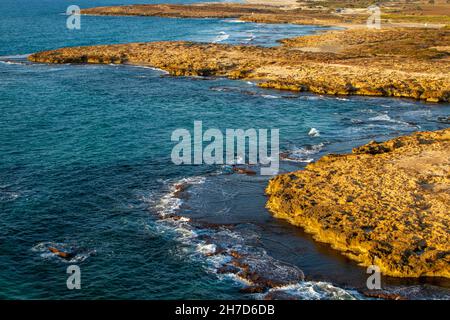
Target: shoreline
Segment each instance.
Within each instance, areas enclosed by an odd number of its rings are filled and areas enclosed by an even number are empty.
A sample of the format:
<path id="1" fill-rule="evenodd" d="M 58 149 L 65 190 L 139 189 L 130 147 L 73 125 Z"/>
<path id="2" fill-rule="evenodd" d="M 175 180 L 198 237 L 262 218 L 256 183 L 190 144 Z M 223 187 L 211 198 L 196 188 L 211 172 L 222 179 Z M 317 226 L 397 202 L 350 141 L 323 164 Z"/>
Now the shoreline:
<path id="1" fill-rule="evenodd" d="M 162 69 L 174 76 L 220 76 L 232 79 L 255 80 L 260 87 L 297 91 L 307 91 L 320 94 L 378 96 L 411 98 L 431 102 L 450 102 L 450 77 L 442 71 L 450 68 L 445 61 L 433 61 L 433 56 L 441 53 L 423 51 L 424 58 L 420 56 L 406 59 L 400 55 L 393 55 L 388 62 L 383 58 L 371 58 L 372 52 L 370 39 L 366 45 L 336 45 L 335 39 L 342 38 L 341 34 L 348 31 L 333 31 L 327 33 L 285 40 L 280 47 L 265 48 L 252 46 L 197 43 L 183 41 L 138 43 L 65 48 L 32 54 L 27 59 L 33 62 L 55 63 L 134 64 Z M 429 31 L 416 31 L 408 33 L 410 37 L 429 36 Z M 373 36 L 372 31 L 350 31 L 358 36 L 354 40 L 359 41 L 358 34 L 362 33 L 369 38 Z M 423 54 L 413 48 L 406 48 L 416 55 Z M 394 40 L 398 30 L 394 31 L 388 30 Z M 328 45 L 330 36 L 334 37 L 334 45 Z M 304 41 L 310 41 L 312 45 L 303 46 Z M 442 35 L 437 30 L 434 37 L 438 38 Z M 360 50 L 361 54 L 354 54 L 355 50 Z M 427 54 L 431 54 L 432 58 L 428 59 Z"/>
<path id="2" fill-rule="evenodd" d="M 279 175 L 272 179 L 265 190 L 269 198 L 266 206 L 275 217 L 283 219 L 294 225 L 301 227 L 317 241 L 326 243 L 361 266 L 377 265 L 384 275 L 404 278 L 435 277 L 450 278 L 449 244 L 450 240 L 448 230 L 449 218 L 448 213 L 450 201 L 448 171 L 450 155 L 450 128 L 428 132 L 418 132 L 379 143 L 374 142 L 355 148 L 351 154 L 330 154 L 307 166 L 302 170 Z"/>
<path id="3" fill-rule="evenodd" d="M 366 27 L 366 22 L 370 14 L 365 7 L 357 9 L 345 9 L 345 0 L 341 7 L 332 6 L 328 8 L 321 5 L 314 5 L 292 0 L 267 0 L 250 0 L 243 3 L 225 2 L 213 2 L 182 4 L 149 4 L 97 7 L 82 9 L 81 15 L 112 16 L 151 16 L 181 18 L 233 18 L 248 22 L 275 24 L 289 23 L 294 24 L 305 24 L 325 26 L 334 26 L 350 28 Z M 444 15 L 450 12 L 450 6 L 447 6 L 441 16 L 435 15 L 428 17 L 417 17 L 410 15 L 393 14 L 398 12 L 395 8 L 381 7 L 387 13 L 381 16 L 381 23 L 386 27 L 403 27 L 418 28 L 422 27 L 433 28 L 444 28 L 450 26 L 450 19 Z"/>
<path id="4" fill-rule="evenodd" d="M 358 27 L 281 40 L 279 46 L 270 48 L 242 45 L 230 45 L 173 41 L 64 48 L 32 54 L 28 59 L 33 62 L 56 63 L 128 64 L 140 66 L 149 66 L 167 71 L 172 76 L 214 76 L 257 81 L 260 87 L 296 91 L 307 91 L 319 94 L 377 96 L 410 98 L 432 102 L 450 102 L 450 50 L 444 44 L 450 40 L 450 33 L 447 29 L 431 28 L 416 28 L 384 28 L 380 30 L 371 30 Z M 303 228 L 315 235 L 316 240 L 331 244 L 334 249 L 345 252 L 348 257 L 364 265 L 374 262 L 381 264 L 383 274 L 398 277 L 450 277 L 446 268 L 439 265 L 436 270 L 428 266 L 418 256 L 419 271 L 407 262 L 398 269 L 398 261 L 380 262 L 379 256 L 396 249 L 395 241 L 386 242 L 381 249 L 377 247 L 377 256 L 372 255 L 371 247 L 360 246 L 356 239 L 349 249 L 348 239 L 321 231 L 321 222 L 309 221 L 307 225 L 292 218 L 291 204 L 286 208 L 276 202 L 286 196 L 286 188 L 292 184 L 284 181 L 286 175 L 281 175 L 270 184 L 267 190 L 270 197 L 268 207 L 275 215 Z M 278 21 L 273 8 L 258 7 L 261 15 L 235 16 L 237 12 L 218 13 L 214 16 L 194 10 L 202 5 L 185 5 L 195 11 L 186 13 L 172 12 L 174 5 L 146 5 L 152 9 L 169 8 L 166 12 L 149 12 L 148 16 L 187 18 L 236 18 L 252 22 Z M 294 20 L 289 14 L 281 23 L 302 23 L 301 19 Z M 404 249 L 408 252 L 428 248 L 429 241 L 422 246 Z M 334 157 L 330 155 L 307 167 L 312 168 Z M 91 14 L 95 8 L 81 11 L 85 14 Z M 313 20 L 314 24 L 323 25 L 323 20 Z M 391 192 L 387 187 L 382 187 L 379 192 Z M 436 259 L 432 262 L 445 264 L 445 260 Z M 104 15 L 124 15 L 107 11 Z M 302 171 L 287 175 L 301 175 Z M 138 12 L 125 15 L 143 15 Z M 399 140 L 409 139 L 401 136 Z"/>
<path id="5" fill-rule="evenodd" d="M 441 44 L 450 41 L 450 30 L 435 28 L 393 28 L 383 26 L 381 30 L 361 28 L 361 22 L 366 20 L 365 14 L 338 15 L 320 10 L 282 9 L 276 6 L 256 4 L 208 3 L 206 4 L 176 5 L 166 4 L 117 6 L 82 9 L 81 14 L 124 16 L 151 16 L 185 18 L 233 18 L 248 22 L 304 24 L 326 26 L 347 26 L 345 30 L 333 30 L 300 37 L 281 40 L 279 46 L 268 48 L 249 45 L 236 45 L 212 44 L 177 41 L 136 43 L 65 48 L 35 53 L 28 57 L 29 61 L 45 63 L 97 63 L 130 64 L 155 67 L 166 71 L 175 76 L 214 76 L 257 81 L 260 87 L 296 91 L 307 91 L 319 94 L 400 97 L 435 102 L 450 102 L 450 48 Z M 380 40 L 386 43 L 379 47 Z"/>

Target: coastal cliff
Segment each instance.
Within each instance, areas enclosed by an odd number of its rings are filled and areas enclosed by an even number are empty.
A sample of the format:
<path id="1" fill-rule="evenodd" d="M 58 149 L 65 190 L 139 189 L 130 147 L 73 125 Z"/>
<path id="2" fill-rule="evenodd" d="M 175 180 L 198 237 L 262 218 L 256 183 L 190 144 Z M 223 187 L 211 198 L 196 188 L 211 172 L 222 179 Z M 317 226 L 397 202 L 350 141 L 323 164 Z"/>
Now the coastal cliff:
<path id="1" fill-rule="evenodd" d="M 37 53 L 28 57 L 29 61 L 48 63 L 77 63 L 130 64 L 151 66 L 165 70 L 175 76 L 222 76 L 234 79 L 243 79 L 256 80 L 261 87 L 300 91 L 308 91 L 320 94 L 346 95 L 388 96 L 414 98 L 434 102 L 450 102 L 450 49 L 442 44 L 450 41 L 450 30 L 422 28 L 408 29 L 407 28 L 378 30 L 358 29 L 335 31 L 322 34 L 283 40 L 281 46 L 268 48 L 246 45 L 234 45 L 181 42 L 159 42 L 65 48 Z"/>
<path id="2" fill-rule="evenodd" d="M 301 227 L 318 241 L 327 243 L 363 266 L 378 265 L 384 275 L 400 277 L 418 277 L 423 276 L 450 277 L 450 129 L 431 132 L 419 132 L 380 143 L 373 142 L 354 149 L 351 154 L 337 155 L 328 155 L 309 165 L 304 170 L 280 175 L 271 180 L 266 190 L 268 197 L 267 207 L 275 217 L 285 219 L 291 223 Z"/>

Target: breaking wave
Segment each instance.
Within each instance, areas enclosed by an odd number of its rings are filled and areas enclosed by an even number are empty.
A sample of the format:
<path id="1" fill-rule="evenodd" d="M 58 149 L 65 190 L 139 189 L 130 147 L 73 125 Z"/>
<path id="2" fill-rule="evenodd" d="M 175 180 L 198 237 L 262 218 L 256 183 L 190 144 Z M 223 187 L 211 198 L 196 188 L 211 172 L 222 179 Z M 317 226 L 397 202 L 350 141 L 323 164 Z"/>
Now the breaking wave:
<path id="1" fill-rule="evenodd" d="M 374 122 L 386 122 L 399 124 L 411 127 L 415 127 L 419 128 L 421 127 L 404 121 L 393 119 L 387 114 L 381 114 L 383 115 L 378 115 L 370 118 L 367 120 Z"/>
<path id="2" fill-rule="evenodd" d="M 314 137 L 319 137 L 320 135 L 320 134 L 319 130 L 315 128 L 311 128 L 308 133 L 309 136 Z"/>
<path id="3" fill-rule="evenodd" d="M 282 160 L 296 162 L 305 163 L 309 163 L 313 161 L 314 161 L 313 155 L 318 154 L 325 147 L 325 143 L 321 143 L 314 145 L 310 145 L 298 148 L 281 153 L 280 152 L 280 157 Z"/>
<path id="4" fill-rule="evenodd" d="M 230 36 L 230 35 L 223 31 L 221 31 L 212 42 L 214 43 L 221 42 L 227 40 Z"/>
<path id="5" fill-rule="evenodd" d="M 155 213 L 156 221 L 149 227 L 162 234 L 169 235 L 183 246 L 179 254 L 184 256 L 188 254 L 189 258 L 203 264 L 206 271 L 216 275 L 220 279 L 231 279 L 239 286 L 241 293 L 247 294 L 256 299 L 276 299 L 288 296 L 292 299 L 354 299 L 359 297 L 358 295 L 325 282 L 304 281 L 303 271 L 296 266 L 275 259 L 268 254 L 261 245 L 259 235 L 245 224 L 234 224 L 226 225 L 205 223 L 182 215 L 185 199 L 189 198 L 192 191 L 191 187 L 205 182 L 205 177 L 196 177 L 186 178 L 173 182 L 166 182 L 166 193 L 159 196 L 155 194 L 143 199 L 149 206 L 150 211 Z"/>

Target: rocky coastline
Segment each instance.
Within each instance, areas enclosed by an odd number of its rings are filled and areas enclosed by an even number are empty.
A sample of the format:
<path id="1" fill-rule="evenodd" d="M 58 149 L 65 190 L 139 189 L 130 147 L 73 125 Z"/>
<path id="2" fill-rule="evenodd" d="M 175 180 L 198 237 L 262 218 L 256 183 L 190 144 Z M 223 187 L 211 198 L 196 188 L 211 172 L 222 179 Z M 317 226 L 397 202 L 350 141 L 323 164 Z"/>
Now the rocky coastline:
<path id="1" fill-rule="evenodd" d="M 441 277 L 450 278 L 450 166 L 450 129 L 431 132 L 419 132 L 380 143 L 373 142 L 354 149 L 351 154 L 336 155 L 330 154 L 307 166 L 305 170 L 279 175 L 271 180 L 266 190 L 268 197 L 267 208 L 278 218 L 285 219 L 291 223 L 301 227 L 318 241 L 330 244 L 335 249 L 363 266 L 377 265 L 384 275 L 399 277 Z"/>
<path id="2" fill-rule="evenodd" d="M 247 45 L 234 45 L 180 41 L 120 44 L 64 48 L 36 53 L 27 57 L 30 61 L 42 63 L 132 64 L 160 68 L 175 76 L 216 76 L 255 81 L 261 87 L 335 95 L 354 95 L 410 98 L 435 103 L 450 102 L 450 30 L 443 17 L 437 20 L 445 26 L 417 24 L 408 27 L 387 21 L 381 30 L 360 27 L 367 17 L 365 13 L 334 14 L 336 11 L 305 7 L 291 9 L 261 4 L 199 4 L 195 5 L 144 5 L 83 9 L 82 14 L 99 15 L 124 15 L 202 18 L 235 18 L 246 21 L 273 23 L 289 23 L 346 26 L 346 30 L 335 30 L 313 35 L 282 40 L 279 46 L 270 48 Z M 271 180 L 266 191 L 269 198 L 266 206 L 276 216 L 303 228 L 318 241 L 329 243 L 332 247 L 363 266 L 377 264 L 385 275 L 400 277 L 450 277 L 450 219 L 448 215 L 450 199 L 450 129 L 433 132 L 422 132 L 381 143 L 374 142 L 355 149 L 351 155 L 329 155 L 307 166 L 305 170 L 278 176 Z M 428 21 L 407 11 L 413 17 L 409 21 L 404 14 L 390 13 L 392 20 L 407 22 Z"/>
<path id="3" fill-rule="evenodd" d="M 68 63 L 125 64 L 144 65 L 163 69 L 175 76 L 221 76 L 233 79 L 256 80 L 261 87 L 335 95 L 389 96 L 418 99 L 433 102 L 450 102 L 450 55 L 448 47 L 439 48 L 446 40 L 450 41 L 450 31 L 435 29 L 389 29 L 378 31 L 363 29 L 333 31 L 322 34 L 284 40 L 279 47 L 268 48 L 246 45 L 233 45 L 186 42 L 162 42 L 136 43 L 65 48 L 36 53 L 28 57 L 29 61 L 45 63 Z M 380 39 L 384 39 L 383 47 L 379 45 Z"/>

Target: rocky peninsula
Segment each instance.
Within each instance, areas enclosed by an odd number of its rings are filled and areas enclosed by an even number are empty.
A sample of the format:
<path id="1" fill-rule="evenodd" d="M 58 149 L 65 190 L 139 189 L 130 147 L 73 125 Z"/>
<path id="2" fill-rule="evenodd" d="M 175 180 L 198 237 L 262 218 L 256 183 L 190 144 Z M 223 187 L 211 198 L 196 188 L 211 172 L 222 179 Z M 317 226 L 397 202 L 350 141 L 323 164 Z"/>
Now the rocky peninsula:
<path id="1" fill-rule="evenodd" d="M 448 102 L 450 98 L 450 40 L 449 19 L 445 14 L 450 11 L 450 5 L 443 5 L 437 9 L 423 2 L 420 7 L 413 3 L 388 1 L 383 10 L 382 29 L 368 29 L 364 24 L 369 14 L 368 10 L 354 7 L 365 5 L 364 1 L 341 1 L 339 5 L 351 7 L 346 9 L 338 8 L 335 1 L 321 1 L 319 5 L 310 1 L 272 1 L 256 0 L 246 4 L 232 3 L 210 3 L 183 5 L 167 4 L 115 6 L 83 9 L 81 14 L 104 15 L 153 16 L 191 18 L 236 18 L 247 21 L 274 23 L 288 23 L 344 26 L 348 29 L 284 40 L 277 48 L 265 48 L 248 45 L 229 45 L 183 42 L 161 42 L 67 48 L 37 53 L 30 56 L 29 60 L 36 62 L 55 63 L 120 63 L 152 66 L 168 71 L 171 75 L 186 76 L 221 76 L 237 79 L 256 80 L 261 87 L 336 95 L 393 96 L 425 100 L 431 102 Z"/>
<path id="2" fill-rule="evenodd" d="M 162 42 L 136 43 L 65 48 L 37 53 L 29 56 L 29 61 L 49 63 L 89 63 L 146 65 L 166 70 L 172 75 L 181 76 L 221 76 L 230 78 L 256 80 L 261 87 L 337 95 L 393 96 L 420 99 L 432 102 L 448 102 L 450 98 L 450 48 L 441 45 L 450 42 L 450 34 L 448 30 L 422 28 L 408 29 L 391 29 L 382 30 L 355 29 L 330 32 L 286 40 L 279 47 L 267 48 L 254 46 L 183 42 Z"/>
<path id="3" fill-rule="evenodd" d="M 353 27 L 358 24 L 364 24 L 370 14 L 366 8 L 374 3 L 363 0 L 340 0 L 336 1 L 330 0 L 315 1 L 287 0 L 248 0 L 243 3 L 230 3 L 212 2 L 188 4 L 147 4 L 99 7 L 83 9 L 80 13 L 90 15 L 129 16 L 154 16 L 184 18 L 234 18 L 244 21 L 267 23 L 282 23 L 328 25 L 344 25 L 348 27 Z M 447 3 L 437 4 L 430 4 L 428 0 L 400 1 L 384 1 L 378 3 L 382 10 L 381 22 L 386 26 L 399 26 L 403 25 L 414 26 L 414 23 L 426 23 L 430 26 L 442 27 L 450 23 L 449 13 L 450 7 Z"/>
<path id="4" fill-rule="evenodd" d="M 335 249 L 364 266 L 375 265 L 379 266 L 383 274 L 399 277 L 418 277 L 423 276 L 450 277 L 450 129 L 432 132 L 420 132 L 381 143 L 373 142 L 354 149 L 351 154 L 337 155 L 327 155 L 316 162 L 308 165 L 305 170 L 279 175 L 271 180 L 266 190 L 269 197 L 267 207 L 277 217 L 304 228 L 306 232 L 311 233 L 317 241 L 328 243 Z"/>

